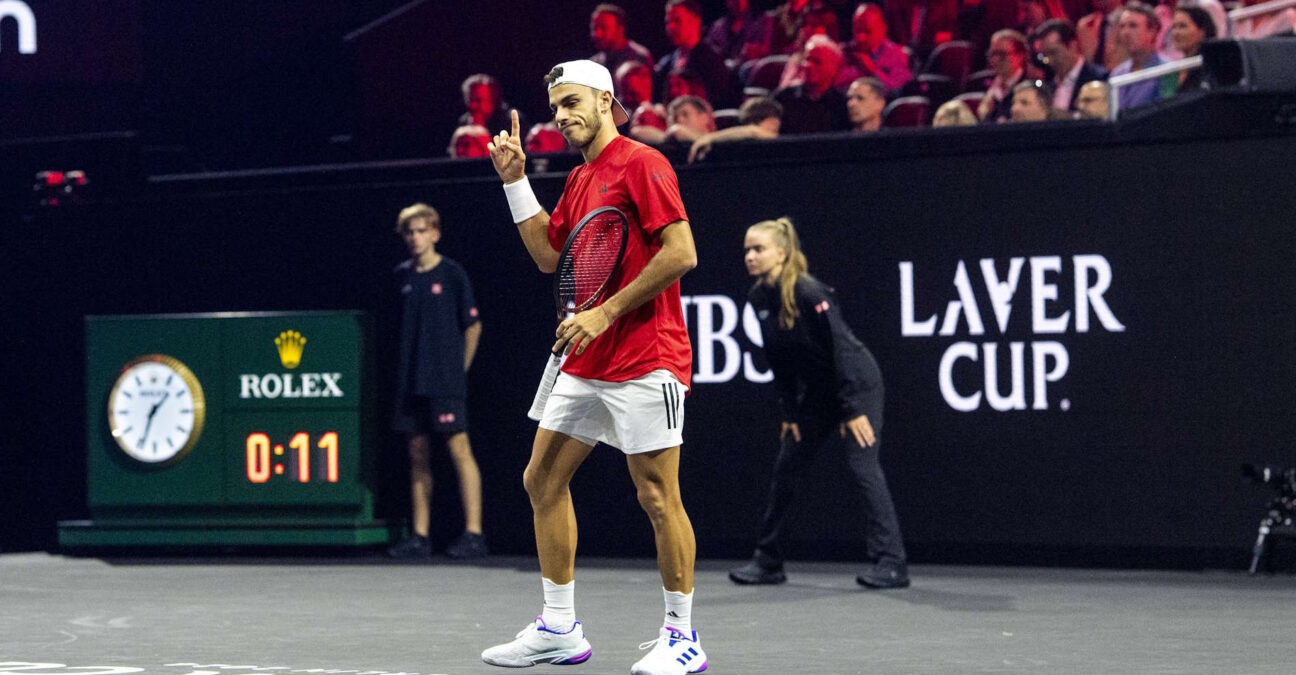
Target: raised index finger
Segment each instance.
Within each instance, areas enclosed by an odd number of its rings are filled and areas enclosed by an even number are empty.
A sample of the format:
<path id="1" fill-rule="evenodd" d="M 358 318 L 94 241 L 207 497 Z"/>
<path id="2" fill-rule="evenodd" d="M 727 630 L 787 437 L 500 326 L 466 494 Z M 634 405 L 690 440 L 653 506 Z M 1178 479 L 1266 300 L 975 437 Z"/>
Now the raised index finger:
<path id="1" fill-rule="evenodd" d="M 514 138 L 518 138 L 520 133 L 520 128 L 518 113 L 516 109 L 512 109 L 510 112 L 512 131 L 512 135 Z"/>

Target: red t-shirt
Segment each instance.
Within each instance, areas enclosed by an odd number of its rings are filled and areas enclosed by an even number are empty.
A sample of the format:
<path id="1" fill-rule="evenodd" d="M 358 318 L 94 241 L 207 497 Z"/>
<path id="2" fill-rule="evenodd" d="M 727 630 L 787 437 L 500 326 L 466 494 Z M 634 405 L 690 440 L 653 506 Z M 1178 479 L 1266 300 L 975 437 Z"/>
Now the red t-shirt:
<path id="1" fill-rule="evenodd" d="M 549 244 L 560 252 L 571 230 L 584 215 L 600 207 L 613 206 L 624 212 L 629 222 L 629 236 L 623 261 L 604 301 L 635 279 L 661 247 L 658 231 L 676 221 L 687 220 L 675 172 L 664 156 L 654 149 L 621 135 L 611 141 L 594 161 L 580 165 L 570 173 L 561 197 L 550 215 Z M 607 331 L 591 342 L 582 354 L 569 353 L 562 370 L 578 377 L 614 382 L 628 381 L 664 367 L 688 387 L 691 373 L 691 348 L 684 320 L 678 280 L 641 306 L 617 318 Z"/>

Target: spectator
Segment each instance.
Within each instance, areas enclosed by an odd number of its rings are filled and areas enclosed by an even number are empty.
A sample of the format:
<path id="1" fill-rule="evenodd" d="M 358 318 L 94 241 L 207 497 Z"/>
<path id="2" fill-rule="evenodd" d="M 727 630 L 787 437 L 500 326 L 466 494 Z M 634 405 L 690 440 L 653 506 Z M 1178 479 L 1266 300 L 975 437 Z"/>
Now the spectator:
<path id="1" fill-rule="evenodd" d="M 1027 44 L 1024 36 L 1014 30 L 1001 30 L 992 36 L 990 48 L 987 53 L 987 61 L 990 68 L 995 74 L 991 84 L 979 106 L 978 115 L 983 123 L 995 123 L 1009 120 L 1011 114 L 1014 87 L 1024 79 L 1027 56 Z"/>
<path id="2" fill-rule="evenodd" d="M 934 114 L 932 123 L 933 127 L 975 126 L 979 123 L 976 115 L 968 105 L 962 101 L 956 99 L 948 101 L 940 106 Z"/>
<path id="3" fill-rule="evenodd" d="M 709 98 L 705 83 L 695 74 L 687 69 L 668 75 L 665 100 L 671 101 L 682 96 L 695 96 L 705 99 Z"/>
<path id="4" fill-rule="evenodd" d="M 480 125 L 461 125 L 453 133 L 447 151 L 449 156 L 456 159 L 471 158 L 482 158 L 489 157 L 488 144 L 491 140 L 491 133 L 484 127 Z"/>
<path id="5" fill-rule="evenodd" d="M 1106 120 L 1110 119 L 1109 86 L 1107 82 L 1095 80 L 1082 86 L 1077 101 L 1077 111 L 1082 119 L 1095 119 Z"/>
<path id="6" fill-rule="evenodd" d="M 1077 98 L 1081 87 L 1089 81 L 1106 79 L 1106 71 L 1088 61 L 1081 51 L 1074 27 L 1066 19 L 1050 19 L 1039 26 L 1036 36 L 1040 52 L 1054 74 L 1052 80 L 1054 90 L 1051 108 L 1075 111 Z"/>
<path id="7" fill-rule="evenodd" d="M 759 38 L 744 57 L 744 61 L 750 61 L 774 54 L 791 54 L 797 49 L 795 44 L 805 13 L 814 8 L 815 4 L 808 0 L 789 0 L 760 16 L 757 31 Z"/>
<path id="8" fill-rule="evenodd" d="M 1155 43 L 1155 50 L 1167 61 L 1172 61 L 1182 59 L 1183 55 L 1181 51 L 1175 47 L 1171 33 L 1174 11 L 1176 7 L 1176 0 L 1160 0 L 1153 5 L 1154 12 L 1160 23 L 1161 28 Z"/>
<path id="9" fill-rule="evenodd" d="M 641 44 L 628 39 L 626 29 L 626 14 L 623 8 L 614 4 L 604 3 L 596 6 L 591 14 L 590 25 L 590 35 L 592 43 L 598 52 L 589 59 L 604 66 L 612 73 L 616 73 L 622 64 L 631 61 L 637 61 L 645 64 L 651 68 L 654 62 L 651 52 Z"/>
<path id="10" fill-rule="evenodd" d="M 790 134 L 839 131 L 848 129 L 850 125 L 846 112 L 845 96 L 832 87 L 840 68 L 842 60 L 841 48 L 833 41 L 825 36 L 815 36 L 809 40 L 805 48 L 806 74 L 804 82 L 798 86 L 781 89 L 773 96 L 784 108 L 782 132 Z"/>
<path id="11" fill-rule="evenodd" d="M 750 10 L 749 0 L 726 0 L 727 14 L 715 21 L 706 34 L 705 42 L 717 53 L 721 55 L 732 68 L 737 64 L 752 58 L 751 54 L 760 52 L 761 26 L 759 17 Z"/>
<path id="12" fill-rule="evenodd" d="M 458 125 L 478 125 L 490 130 L 503 130 L 510 127 L 511 123 L 510 113 L 511 109 L 503 99 L 501 87 L 495 78 L 486 74 L 475 74 L 465 79 L 461 85 L 461 90 L 466 111 L 459 119 Z M 525 124 L 525 117 L 519 113 L 522 123 Z"/>
<path id="13" fill-rule="evenodd" d="M 893 41 L 912 50 L 919 59 L 925 60 L 936 46 L 953 39 L 958 27 L 958 0 L 897 0 L 884 3 L 885 21 Z"/>
<path id="14" fill-rule="evenodd" d="M 1237 21 L 1233 28 L 1232 37 L 1242 39 L 1258 39 L 1275 35 L 1291 33 L 1296 25 L 1296 8 L 1288 8 L 1280 11 Z M 1247 7 L 1259 4 L 1267 0 L 1242 0 L 1241 7 Z"/>
<path id="15" fill-rule="evenodd" d="M 812 9 L 804 14 L 801 27 L 795 45 L 796 50 L 784 68 L 777 88 L 795 86 L 803 82 L 805 66 L 804 55 L 804 45 L 813 37 L 817 35 L 824 35 L 836 43 L 839 39 L 839 31 L 836 15 L 829 9 L 820 7 Z"/>
<path id="16" fill-rule="evenodd" d="M 1038 80 L 1030 80 L 1019 83 L 1014 87 L 1010 121 L 1015 123 L 1047 121 L 1050 117 L 1052 94 L 1047 84 Z"/>
<path id="17" fill-rule="evenodd" d="M 711 101 L 718 106 L 726 107 L 735 103 L 736 99 L 730 73 L 722 57 L 709 46 L 701 41 L 702 21 L 701 7 L 696 0 L 669 0 L 666 6 L 666 32 L 675 49 L 661 59 L 656 68 L 658 83 L 661 92 L 667 91 L 670 75 L 688 71 L 700 79 Z"/>
<path id="18" fill-rule="evenodd" d="M 882 125 L 882 113 L 886 105 L 886 85 L 875 77 L 862 77 L 851 83 L 846 94 L 846 107 L 852 132 L 869 133 L 879 131 Z"/>
<path id="19" fill-rule="evenodd" d="M 1216 37 L 1214 22 L 1209 13 L 1202 8 L 1189 6 L 1176 9 L 1174 13 L 1171 28 L 1171 36 L 1176 48 L 1186 57 L 1199 56 L 1201 44 L 1204 40 Z M 1201 67 L 1186 71 L 1178 73 L 1178 85 L 1176 93 L 1201 89 L 1203 85 L 1203 76 Z"/>
<path id="20" fill-rule="evenodd" d="M 1050 2 L 1060 10 L 1057 0 L 1022 0 L 1019 5 L 1017 28 L 1023 35 L 1032 35 L 1037 33 L 1037 29 L 1045 22 L 1051 19 L 1062 18 L 1053 14 Z"/>
<path id="21" fill-rule="evenodd" d="M 1079 19 L 1076 26 L 1082 52 L 1087 60 L 1101 66 L 1110 72 L 1116 65 L 1129 58 L 1124 47 L 1117 38 L 1117 28 L 1125 0 L 1093 0 L 1093 6 L 1095 11 Z"/>
<path id="22" fill-rule="evenodd" d="M 665 139 L 664 133 L 667 127 L 665 107 L 653 102 L 653 73 L 645 64 L 635 61 L 624 62 L 616 73 L 615 87 L 618 97 L 629 113 L 630 119 L 629 136 L 641 142 L 657 144 Z"/>
<path id="23" fill-rule="evenodd" d="M 875 4 L 862 4 L 855 10 L 852 21 L 853 41 L 847 44 L 844 55 L 843 65 L 835 83 L 838 88 L 847 87 L 861 77 L 873 77 L 881 81 L 888 91 L 895 91 L 914 78 L 908 64 L 908 56 L 898 44 L 887 39 L 887 27 L 882 10 Z"/>
<path id="24" fill-rule="evenodd" d="M 1156 40 L 1160 30 L 1160 21 L 1151 7 L 1136 0 L 1128 3 L 1121 14 L 1118 37 L 1130 57 L 1112 70 L 1111 77 L 1116 77 L 1160 65 L 1166 61 L 1155 51 Z M 1177 77 L 1173 75 L 1168 78 L 1158 78 L 1120 87 L 1117 92 L 1120 110 L 1130 109 L 1151 104 L 1173 94 L 1178 84 Z"/>
<path id="25" fill-rule="evenodd" d="M 756 139 L 768 140 L 778 137 L 781 125 L 782 107 L 774 100 L 768 98 L 747 100 L 739 109 L 739 125 L 705 134 L 696 140 L 690 149 L 688 160 L 691 163 L 704 159 L 711 149 L 714 143 Z"/>
<path id="26" fill-rule="evenodd" d="M 1230 33 L 1228 16 L 1226 11 L 1219 0 L 1180 0 L 1177 7 L 1197 7 L 1206 11 L 1212 19 L 1215 29 L 1215 35 L 1221 38 L 1228 37 Z"/>
<path id="27" fill-rule="evenodd" d="M 568 145 L 565 138 L 555 123 L 551 122 L 547 122 L 534 125 L 529 131 L 525 139 L 525 149 L 528 154 L 546 154 L 561 153 L 569 151 Z"/>
<path id="28" fill-rule="evenodd" d="M 1023 22 L 1023 9 L 1025 5 L 1040 2 L 1048 2 L 1048 7 L 1043 9 L 1045 20 L 1052 7 L 1061 5 L 1058 0 L 982 0 L 961 0 L 959 4 L 957 37 L 971 43 L 976 51 L 983 52 L 988 48 L 992 35 L 997 31 L 1008 28 L 1019 28 Z M 1020 31 L 1028 35 L 1030 31 Z"/>
<path id="29" fill-rule="evenodd" d="M 665 107 L 660 104 L 645 100 L 631 115 L 630 126 L 630 136 L 641 142 L 655 145 L 663 143 L 666 139 L 665 133 L 668 127 Z"/>
<path id="30" fill-rule="evenodd" d="M 705 100 L 696 96 L 686 95 L 673 100 L 667 108 L 667 119 L 669 123 L 666 133 L 668 139 L 690 144 L 702 136 L 716 130 L 712 106 Z"/>
<path id="31" fill-rule="evenodd" d="M 641 103 L 653 101 L 653 74 L 651 68 L 642 62 L 634 61 L 626 61 L 615 72 L 615 83 L 617 98 L 628 111 L 635 111 Z"/>
<path id="32" fill-rule="evenodd" d="M 690 145 L 705 134 L 716 131 L 712 106 L 703 98 L 691 95 L 684 95 L 675 99 L 667 106 L 664 119 L 659 128 L 652 112 L 646 113 L 645 118 L 637 124 L 632 119 L 632 133 L 638 133 L 637 140 L 656 145 Z"/>

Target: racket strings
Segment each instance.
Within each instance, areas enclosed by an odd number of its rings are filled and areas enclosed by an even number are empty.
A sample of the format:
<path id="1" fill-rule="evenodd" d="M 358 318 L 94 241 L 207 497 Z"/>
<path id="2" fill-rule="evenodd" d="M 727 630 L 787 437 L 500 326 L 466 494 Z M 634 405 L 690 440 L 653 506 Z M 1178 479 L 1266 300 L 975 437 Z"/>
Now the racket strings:
<path id="1" fill-rule="evenodd" d="M 597 299 L 610 281 L 620 256 L 624 229 L 621 225 L 619 217 L 589 222 L 580 230 L 559 270 L 559 297 L 567 311 L 578 311 L 586 309 Z"/>

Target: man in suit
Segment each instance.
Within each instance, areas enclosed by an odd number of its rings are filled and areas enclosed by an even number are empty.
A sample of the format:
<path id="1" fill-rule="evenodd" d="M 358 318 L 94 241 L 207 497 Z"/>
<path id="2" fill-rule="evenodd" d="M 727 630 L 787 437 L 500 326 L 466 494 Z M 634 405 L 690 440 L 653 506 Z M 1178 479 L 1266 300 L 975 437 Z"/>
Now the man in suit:
<path id="1" fill-rule="evenodd" d="M 702 41 L 702 9 L 696 0 L 669 0 L 666 6 L 666 32 L 675 49 L 660 60 L 656 67 L 658 94 L 663 94 L 669 90 L 669 76 L 687 72 L 697 76 L 704 86 L 709 101 L 716 107 L 726 107 L 737 104 L 732 78 L 723 57 Z"/>
<path id="2" fill-rule="evenodd" d="M 1053 93 L 1051 105 L 1054 109 L 1065 111 L 1075 111 L 1077 99 L 1082 86 L 1091 81 L 1107 79 L 1107 72 L 1102 67 L 1088 61 L 1082 53 L 1074 26 L 1066 19 L 1052 19 L 1041 23 L 1033 38 L 1054 74 L 1052 79 Z"/>

